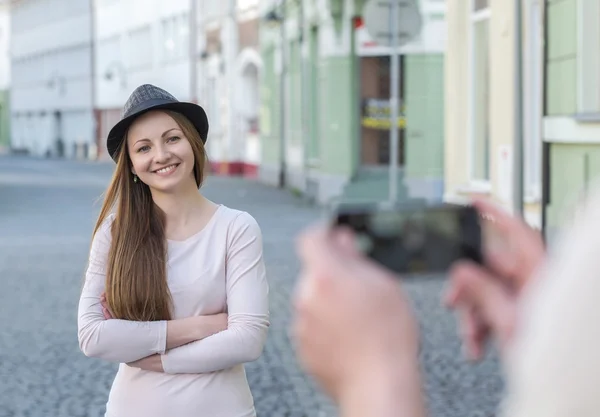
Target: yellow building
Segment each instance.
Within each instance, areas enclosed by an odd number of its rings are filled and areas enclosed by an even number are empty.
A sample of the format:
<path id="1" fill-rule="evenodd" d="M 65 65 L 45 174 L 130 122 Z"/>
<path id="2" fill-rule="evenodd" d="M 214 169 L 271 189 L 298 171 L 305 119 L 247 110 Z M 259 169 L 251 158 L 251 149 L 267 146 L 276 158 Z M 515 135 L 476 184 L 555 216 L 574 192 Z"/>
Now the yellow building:
<path id="1" fill-rule="evenodd" d="M 445 65 L 445 175 L 444 200 L 450 202 L 466 202 L 471 194 L 488 195 L 510 210 L 513 206 L 513 156 L 515 84 L 515 39 L 516 34 L 514 0 L 447 0 L 447 39 Z M 523 90 L 523 112 L 524 198 L 526 220 L 535 227 L 541 227 L 542 143 L 541 139 L 543 54 L 543 0 L 524 0 L 522 12 Z"/>

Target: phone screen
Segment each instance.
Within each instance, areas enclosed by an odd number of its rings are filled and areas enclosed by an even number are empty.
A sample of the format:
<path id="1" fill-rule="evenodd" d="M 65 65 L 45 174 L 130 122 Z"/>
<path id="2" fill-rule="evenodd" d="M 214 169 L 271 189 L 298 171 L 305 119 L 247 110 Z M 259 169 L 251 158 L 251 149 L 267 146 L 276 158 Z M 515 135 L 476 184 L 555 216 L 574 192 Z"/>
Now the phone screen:
<path id="1" fill-rule="evenodd" d="M 478 263 L 482 263 L 481 234 L 480 219 L 476 210 L 471 206 L 441 205 L 419 209 L 410 209 L 384 210 L 369 208 L 343 209 L 336 214 L 335 225 L 343 225 L 351 228 L 355 233 L 357 245 L 365 254 L 393 271 L 403 274 L 444 273 L 459 259 L 469 259 Z"/>

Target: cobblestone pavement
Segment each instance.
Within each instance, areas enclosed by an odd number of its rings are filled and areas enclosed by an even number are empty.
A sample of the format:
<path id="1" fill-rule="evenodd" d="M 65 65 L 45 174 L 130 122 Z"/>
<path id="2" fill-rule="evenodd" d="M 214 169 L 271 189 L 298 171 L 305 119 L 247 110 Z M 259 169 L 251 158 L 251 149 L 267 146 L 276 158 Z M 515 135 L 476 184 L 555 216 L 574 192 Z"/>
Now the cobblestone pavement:
<path id="1" fill-rule="evenodd" d="M 98 417 L 103 415 L 106 398 L 116 369 L 114 365 L 85 357 L 78 349 L 76 330 L 76 311 L 93 223 L 99 209 L 99 197 L 110 176 L 112 165 L 0 157 L 0 417 Z M 257 361 L 246 366 L 259 417 L 326 417 L 335 415 L 333 407 L 299 369 L 288 334 L 290 315 L 290 296 L 299 267 L 293 251 L 293 236 L 302 228 L 320 217 L 322 213 L 316 208 L 307 206 L 289 193 L 244 180 L 210 177 L 203 191 L 213 200 L 250 212 L 263 228 L 266 261 L 270 280 L 272 325 L 264 355 Z M 447 417 L 487 417 L 493 415 L 502 388 L 496 360 L 492 357 L 476 366 L 463 363 L 452 317 L 438 305 L 444 279 L 436 278 L 405 283 L 421 319 L 423 330 L 423 358 L 431 415 Z"/>

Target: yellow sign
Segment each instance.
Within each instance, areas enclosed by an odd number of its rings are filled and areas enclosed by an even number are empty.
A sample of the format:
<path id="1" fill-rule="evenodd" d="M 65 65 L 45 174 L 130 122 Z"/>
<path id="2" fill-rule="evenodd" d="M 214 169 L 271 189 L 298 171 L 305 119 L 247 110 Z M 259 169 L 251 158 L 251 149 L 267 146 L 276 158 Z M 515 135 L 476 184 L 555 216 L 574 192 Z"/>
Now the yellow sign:
<path id="1" fill-rule="evenodd" d="M 368 128 L 385 130 L 389 130 L 391 125 L 390 119 L 385 119 L 371 118 L 367 117 L 362 119 L 362 126 Z M 398 120 L 397 127 L 400 129 L 404 129 L 406 126 L 406 119 L 403 117 L 401 117 L 396 120 Z"/>
<path id="2" fill-rule="evenodd" d="M 382 130 L 389 130 L 391 126 L 390 116 L 391 116 L 389 100 L 381 99 L 365 99 L 362 104 L 362 118 L 361 123 L 363 127 Z M 404 117 L 405 105 L 400 105 L 400 114 L 398 118 L 397 127 L 401 129 L 406 128 L 406 118 Z"/>

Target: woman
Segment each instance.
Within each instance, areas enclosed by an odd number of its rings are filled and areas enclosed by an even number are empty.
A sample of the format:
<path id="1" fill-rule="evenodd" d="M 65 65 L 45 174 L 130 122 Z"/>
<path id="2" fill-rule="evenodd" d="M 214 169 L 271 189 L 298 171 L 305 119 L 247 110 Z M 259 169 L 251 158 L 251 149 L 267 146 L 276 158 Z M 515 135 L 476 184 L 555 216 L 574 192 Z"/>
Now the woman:
<path id="1" fill-rule="evenodd" d="M 269 327 L 268 288 L 262 254 L 262 238 L 259 226 L 249 214 L 213 203 L 197 191 L 202 183 L 206 160 L 204 146 L 208 131 L 208 122 L 202 108 L 196 104 L 179 102 L 167 92 L 151 85 L 142 85 L 134 91 L 125 106 L 124 118 L 109 132 L 107 151 L 116 162 L 116 169 L 94 231 L 85 283 L 79 303 L 78 334 L 81 350 L 88 356 L 121 363 L 108 399 L 106 417 L 197 417 L 201 416 L 246 417 L 255 416 L 253 401 L 242 364 L 255 360 L 261 355 Z"/>

